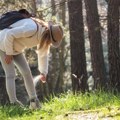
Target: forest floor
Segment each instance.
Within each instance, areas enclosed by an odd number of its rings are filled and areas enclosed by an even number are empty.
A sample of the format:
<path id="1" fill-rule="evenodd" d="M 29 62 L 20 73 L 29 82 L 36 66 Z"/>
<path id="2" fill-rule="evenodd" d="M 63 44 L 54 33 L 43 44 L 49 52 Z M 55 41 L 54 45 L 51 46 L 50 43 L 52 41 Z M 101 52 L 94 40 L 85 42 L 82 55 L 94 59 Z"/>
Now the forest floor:
<path id="1" fill-rule="evenodd" d="M 10 107 L 8 106 L 0 107 L 0 120 L 120 120 L 120 93 L 119 93 L 115 95 L 113 93 L 100 91 L 98 92 L 96 92 L 81 94 L 82 93 L 74 95 L 71 93 L 67 93 L 57 96 L 52 97 L 48 100 L 45 100 L 42 104 L 42 108 L 39 110 L 32 111 L 27 108 L 27 105 L 25 109 L 18 109 L 18 107 Z"/>

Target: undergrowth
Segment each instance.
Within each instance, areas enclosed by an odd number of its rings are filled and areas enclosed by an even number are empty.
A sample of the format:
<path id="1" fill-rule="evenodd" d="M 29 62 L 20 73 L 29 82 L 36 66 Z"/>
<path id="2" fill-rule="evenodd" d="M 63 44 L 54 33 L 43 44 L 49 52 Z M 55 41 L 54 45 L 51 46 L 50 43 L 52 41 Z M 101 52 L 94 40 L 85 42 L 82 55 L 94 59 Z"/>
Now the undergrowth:
<path id="1" fill-rule="evenodd" d="M 94 92 L 82 94 L 83 93 L 73 95 L 71 92 L 65 93 L 58 96 L 51 97 L 48 101 L 47 98 L 44 103 L 40 103 L 42 104 L 42 108 L 40 110 L 32 111 L 27 108 L 27 107 L 23 109 L 24 108 L 20 108 L 13 106 L 1 106 L 0 109 L 0 120 L 55 120 L 56 118 L 56 116 L 63 115 L 64 115 L 69 112 L 78 111 L 85 111 L 83 112 L 90 110 L 96 110 L 106 108 L 110 109 L 113 107 L 119 107 L 120 105 L 120 94 L 117 94 L 115 95 L 109 92 L 106 92 L 100 91 L 98 92 Z"/>

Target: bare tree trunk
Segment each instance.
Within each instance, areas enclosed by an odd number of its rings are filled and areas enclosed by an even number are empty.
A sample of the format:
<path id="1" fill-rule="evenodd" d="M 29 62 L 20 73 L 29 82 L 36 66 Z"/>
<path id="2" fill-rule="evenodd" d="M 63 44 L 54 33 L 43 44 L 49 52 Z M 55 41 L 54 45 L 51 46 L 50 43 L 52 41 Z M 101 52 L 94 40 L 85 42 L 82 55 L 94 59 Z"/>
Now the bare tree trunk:
<path id="1" fill-rule="evenodd" d="M 93 75 L 95 82 L 95 86 L 93 86 L 97 89 L 98 87 L 98 89 L 105 86 L 106 82 L 105 73 L 106 69 L 105 71 L 105 66 L 103 54 L 102 41 L 100 27 L 98 12 L 97 5 L 97 1 L 95 0 L 84 0 L 85 2 L 86 11 L 87 15 L 88 31 L 90 43 L 91 57 L 93 71 Z"/>
<path id="2" fill-rule="evenodd" d="M 119 39 L 119 0 L 109 0 L 108 5 L 108 51 L 109 67 L 109 71 L 110 81 L 112 88 L 114 88 L 116 90 L 120 91 L 120 53 L 119 44 L 120 46 Z"/>
<path id="3" fill-rule="evenodd" d="M 58 56 L 57 52 L 59 51 L 57 49 L 51 48 L 50 52 L 51 50 L 50 55 L 51 53 L 50 57 L 51 55 L 50 59 L 49 64 L 50 62 L 49 66 L 48 79 L 47 78 L 48 82 L 48 85 L 50 93 L 50 94 L 53 93 L 54 93 L 55 85 L 56 82 L 58 77 L 58 66 L 59 66 L 57 61 L 58 61 L 59 56 Z M 52 16 L 55 16 L 56 14 L 55 0 L 51 0 L 52 12 Z"/>
<path id="4" fill-rule="evenodd" d="M 52 16 L 55 16 L 56 12 L 55 1 L 56 0 L 51 0 L 52 10 Z"/>
<path id="5" fill-rule="evenodd" d="M 83 92 L 87 90 L 88 89 L 87 84 L 87 77 L 86 62 L 85 49 L 84 32 L 83 18 L 82 7 L 82 0 L 70 0 L 68 1 L 69 15 L 69 22 L 70 34 L 70 38 L 71 54 L 71 63 L 72 85 L 74 93 L 76 91 L 83 91 Z"/>
<path id="6" fill-rule="evenodd" d="M 59 9 L 60 7 L 59 11 L 59 15 L 60 19 L 62 22 L 63 26 L 65 26 L 66 22 L 66 5 L 65 1 L 67 0 L 60 0 L 59 5 L 60 3 L 60 5 Z"/>
<path id="7" fill-rule="evenodd" d="M 66 44 L 64 39 L 64 37 L 61 45 L 59 49 L 59 64 L 60 62 L 59 75 L 56 83 L 55 90 L 55 91 L 62 92 L 63 91 L 64 79 L 63 80 L 64 76 L 65 69 L 64 65 L 65 66 L 64 52 L 65 44 Z M 65 26 L 65 12 L 66 14 L 65 9 L 65 0 L 60 0 L 60 2 L 59 2 L 61 6 L 59 8 L 59 21 L 62 21 L 63 26 Z"/>

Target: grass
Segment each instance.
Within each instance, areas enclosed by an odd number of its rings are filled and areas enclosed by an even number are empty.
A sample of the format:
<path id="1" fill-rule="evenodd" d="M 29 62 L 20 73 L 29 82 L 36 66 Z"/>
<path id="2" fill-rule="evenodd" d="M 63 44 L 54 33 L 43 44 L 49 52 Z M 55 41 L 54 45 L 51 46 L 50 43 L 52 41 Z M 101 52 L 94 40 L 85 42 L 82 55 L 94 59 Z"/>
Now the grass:
<path id="1" fill-rule="evenodd" d="M 102 113 L 100 113 L 102 117 L 107 116 L 111 116 L 114 118 L 119 120 L 120 118 L 119 105 L 120 107 L 120 94 L 115 95 L 111 93 L 102 92 L 100 91 L 101 92 L 88 93 L 76 95 L 71 94 L 73 93 L 68 93 L 62 94 L 58 97 L 51 97 L 51 99 L 50 100 L 46 100 L 43 104 L 42 102 L 42 109 L 40 110 L 32 111 L 26 108 L 24 109 L 19 108 L 15 107 L 6 106 L 2 107 L 1 105 L 0 110 L 0 120 L 56 120 L 56 116 L 60 116 L 60 115 L 64 116 L 70 113 L 75 114 L 76 114 L 76 112 L 82 113 L 81 112 L 87 113 L 97 111 L 101 111 L 102 109 Z M 67 120 L 64 118 L 60 119 L 63 120 Z"/>

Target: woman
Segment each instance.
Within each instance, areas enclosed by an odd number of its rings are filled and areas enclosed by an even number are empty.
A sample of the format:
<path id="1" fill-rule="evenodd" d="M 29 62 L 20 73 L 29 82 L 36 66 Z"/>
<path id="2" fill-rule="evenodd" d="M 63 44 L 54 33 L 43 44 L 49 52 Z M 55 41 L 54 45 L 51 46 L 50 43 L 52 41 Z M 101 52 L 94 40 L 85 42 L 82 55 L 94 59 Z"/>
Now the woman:
<path id="1" fill-rule="evenodd" d="M 20 71 L 24 79 L 25 87 L 27 91 L 30 101 L 30 108 L 32 109 L 36 109 L 40 107 L 38 99 L 36 93 L 35 88 L 33 84 L 33 78 L 28 64 L 23 54 L 23 50 L 27 48 L 31 48 L 35 46 L 37 46 L 38 61 L 38 68 L 40 72 L 40 77 L 41 81 L 45 82 L 48 71 L 48 55 L 51 43 L 54 47 L 59 47 L 60 44 L 62 40 L 63 35 L 63 31 L 61 27 L 58 25 L 51 22 L 48 22 L 48 24 L 40 20 L 33 18 L 25 18 L 27 19 L 23 19 L 11 25 L 10 27 L 0 31 L 0 57 L 3 68 L 5 72 L 6 78 L 6 87 L 10 102 L 13 104 L 17 104 L 21 105 L 23 104 L 19 101 L 18 100 L 16 96 L 15 81 L 15 70 L 14 63 Z"/>

